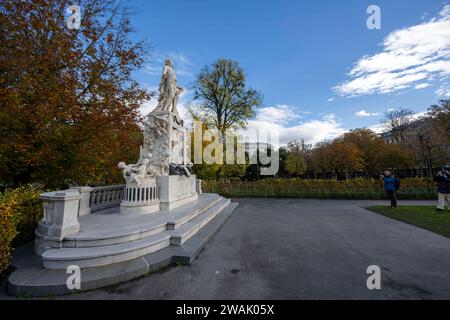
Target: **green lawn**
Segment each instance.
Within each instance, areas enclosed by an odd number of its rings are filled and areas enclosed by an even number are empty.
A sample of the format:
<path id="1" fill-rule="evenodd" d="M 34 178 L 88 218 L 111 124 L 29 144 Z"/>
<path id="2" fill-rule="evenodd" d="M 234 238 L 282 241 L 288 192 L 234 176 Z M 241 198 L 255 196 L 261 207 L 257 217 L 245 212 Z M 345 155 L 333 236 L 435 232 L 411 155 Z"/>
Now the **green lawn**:
<path id="1" fill-rule="evenodd" d="M 450 212 L 447 211 L 441 212 L 436 211 L 436 206 L 399 206 L 398 208 L 394 209 L 384 206 L 374 206 L 367 208 L 367 209 L 376 213 L 423 228 L 444 236 L 450 239 Z"/>

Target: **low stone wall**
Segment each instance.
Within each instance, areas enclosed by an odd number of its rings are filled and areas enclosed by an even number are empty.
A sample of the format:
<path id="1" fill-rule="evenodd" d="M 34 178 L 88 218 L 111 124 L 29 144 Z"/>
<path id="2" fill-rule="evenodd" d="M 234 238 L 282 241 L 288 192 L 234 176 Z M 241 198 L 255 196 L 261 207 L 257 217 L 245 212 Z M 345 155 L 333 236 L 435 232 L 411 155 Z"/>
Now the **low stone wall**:
<path id="1" fill-rule="evenodd" d="M 113 186 L 108 186 L 94 187 L 90 193 L 90 198 L 89 205 L 91 209 L 91 212 L 93 212 L 120 205 L 120 204 L 124 197 L 124 193 L 125 185 L 111 185 Z"/>

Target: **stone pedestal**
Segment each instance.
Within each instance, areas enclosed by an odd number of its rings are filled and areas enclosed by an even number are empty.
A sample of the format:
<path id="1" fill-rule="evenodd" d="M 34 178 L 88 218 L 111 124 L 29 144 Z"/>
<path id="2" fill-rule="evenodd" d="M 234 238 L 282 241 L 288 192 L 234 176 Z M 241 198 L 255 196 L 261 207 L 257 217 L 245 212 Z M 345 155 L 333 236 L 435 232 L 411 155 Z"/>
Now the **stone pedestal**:
<path id="1" fill-rule="evenodd" d="M 90 202 L 91 191 L 94 189 L 88 186 L 83 186 L 81 187 L 71 187 L 70 190 L 75 190 L 79 192 L 81 197 L 79 205 L 79 209 L 78 216 L 80 217 L 91 213 Z"/>
<path id="2" fill-rule="evenodd" d="M 183 121 L 179 118 L 178 114 L 167 111 L 153 110 L 147 117 L 147 119 L 144 123 L 144 142 L 140 151 L 140 161 L 147 157 L 149 160 L 149 166 L 156 176 L 160 176 L 169 175 L 169 164 L 189 164 L 187 145 L 188 135 L 187 129 L 183 125 Z"/>
<path id="3" fill-rule="evenodd" d="M 186 176 L 179 176 L 174 175 L 170 176 L 161 176 L 157 177 L 157 183 L 159 188 L 159 192 L 160 206 L 161 210 L 171 210 L 178 207 L 198 199 L 198 194 L 196 190 L 196 176 L 192 175 L 188 177 Z"/>
<path id="4" fill-rule="evenodd" d="M 44 217 L 38 224 L 38 233 L 49 238 L 62 240 L 65 236 L 79 232 L 80 227 L 78 221 L 79 202 L 82 197 L 77 190 L 63 190 L 65 191 L 49 192 L 41 194 L 40 197 L 43 202 L 44 213 Z"/>
<path id="5" fill-rule="evenodd" d="M 128 181 L 125 188 L 124 193 L 124 197 L 121 203 L 120 214 L 150 214 L 159 211 L 160 207 L 159 195 L 158 188 L 156 184 L 156 180 L 153 178 L 146 178 L 141 181 L 139 185 L 135 182 Z"/>

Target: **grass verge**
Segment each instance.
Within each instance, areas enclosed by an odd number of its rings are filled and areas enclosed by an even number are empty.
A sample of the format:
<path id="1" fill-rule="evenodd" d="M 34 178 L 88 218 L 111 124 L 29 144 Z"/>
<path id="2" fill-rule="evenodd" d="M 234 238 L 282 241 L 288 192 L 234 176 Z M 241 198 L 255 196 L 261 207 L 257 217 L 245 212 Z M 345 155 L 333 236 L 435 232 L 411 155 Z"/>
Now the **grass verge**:
<path id="1" fill-rule="evenodd" d="M 399 206 L 398 208 L 394 209 L 384 206 L 373 206 L 366 209 L 385 216 L 394 219 L 411 224 L 418 227 L 431 231 L 446 237 L 450 239 L 450 212 L 446 211 L 442 212 L 438 212 L 435 206 Z"/>

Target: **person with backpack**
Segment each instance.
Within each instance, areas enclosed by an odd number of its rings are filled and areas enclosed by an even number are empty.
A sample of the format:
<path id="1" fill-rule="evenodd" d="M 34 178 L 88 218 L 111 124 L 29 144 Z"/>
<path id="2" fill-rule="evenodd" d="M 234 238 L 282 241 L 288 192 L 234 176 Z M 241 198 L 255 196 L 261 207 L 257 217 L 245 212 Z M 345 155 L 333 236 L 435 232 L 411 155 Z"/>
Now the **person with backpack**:
<path id="1" fill-rule="evenodd" d="M 397 200 L 396 191 L 398 191 L 400 187 L 400 180 L 392 176 L 390 170 L 389 172 L 388 170 L 384 172 L 384 175 L 380 176 L 383 178 L 384 184 L 384 188 L 389 199 L 390 199 L 391 203 L 391 208 L 396 208 L 397 206 Z"/>
<path id="2" fill-rule="evenodd" d="M 447 203 L 447 209 L 450 210 L 450 165 L 446 165 L 442 170 L 438 172 L 437 176 L 435 176 L 435 180 L 438 184 L 438 205 L 436 210 L 441 212 L 444 211 L 446 203 Z"/>

